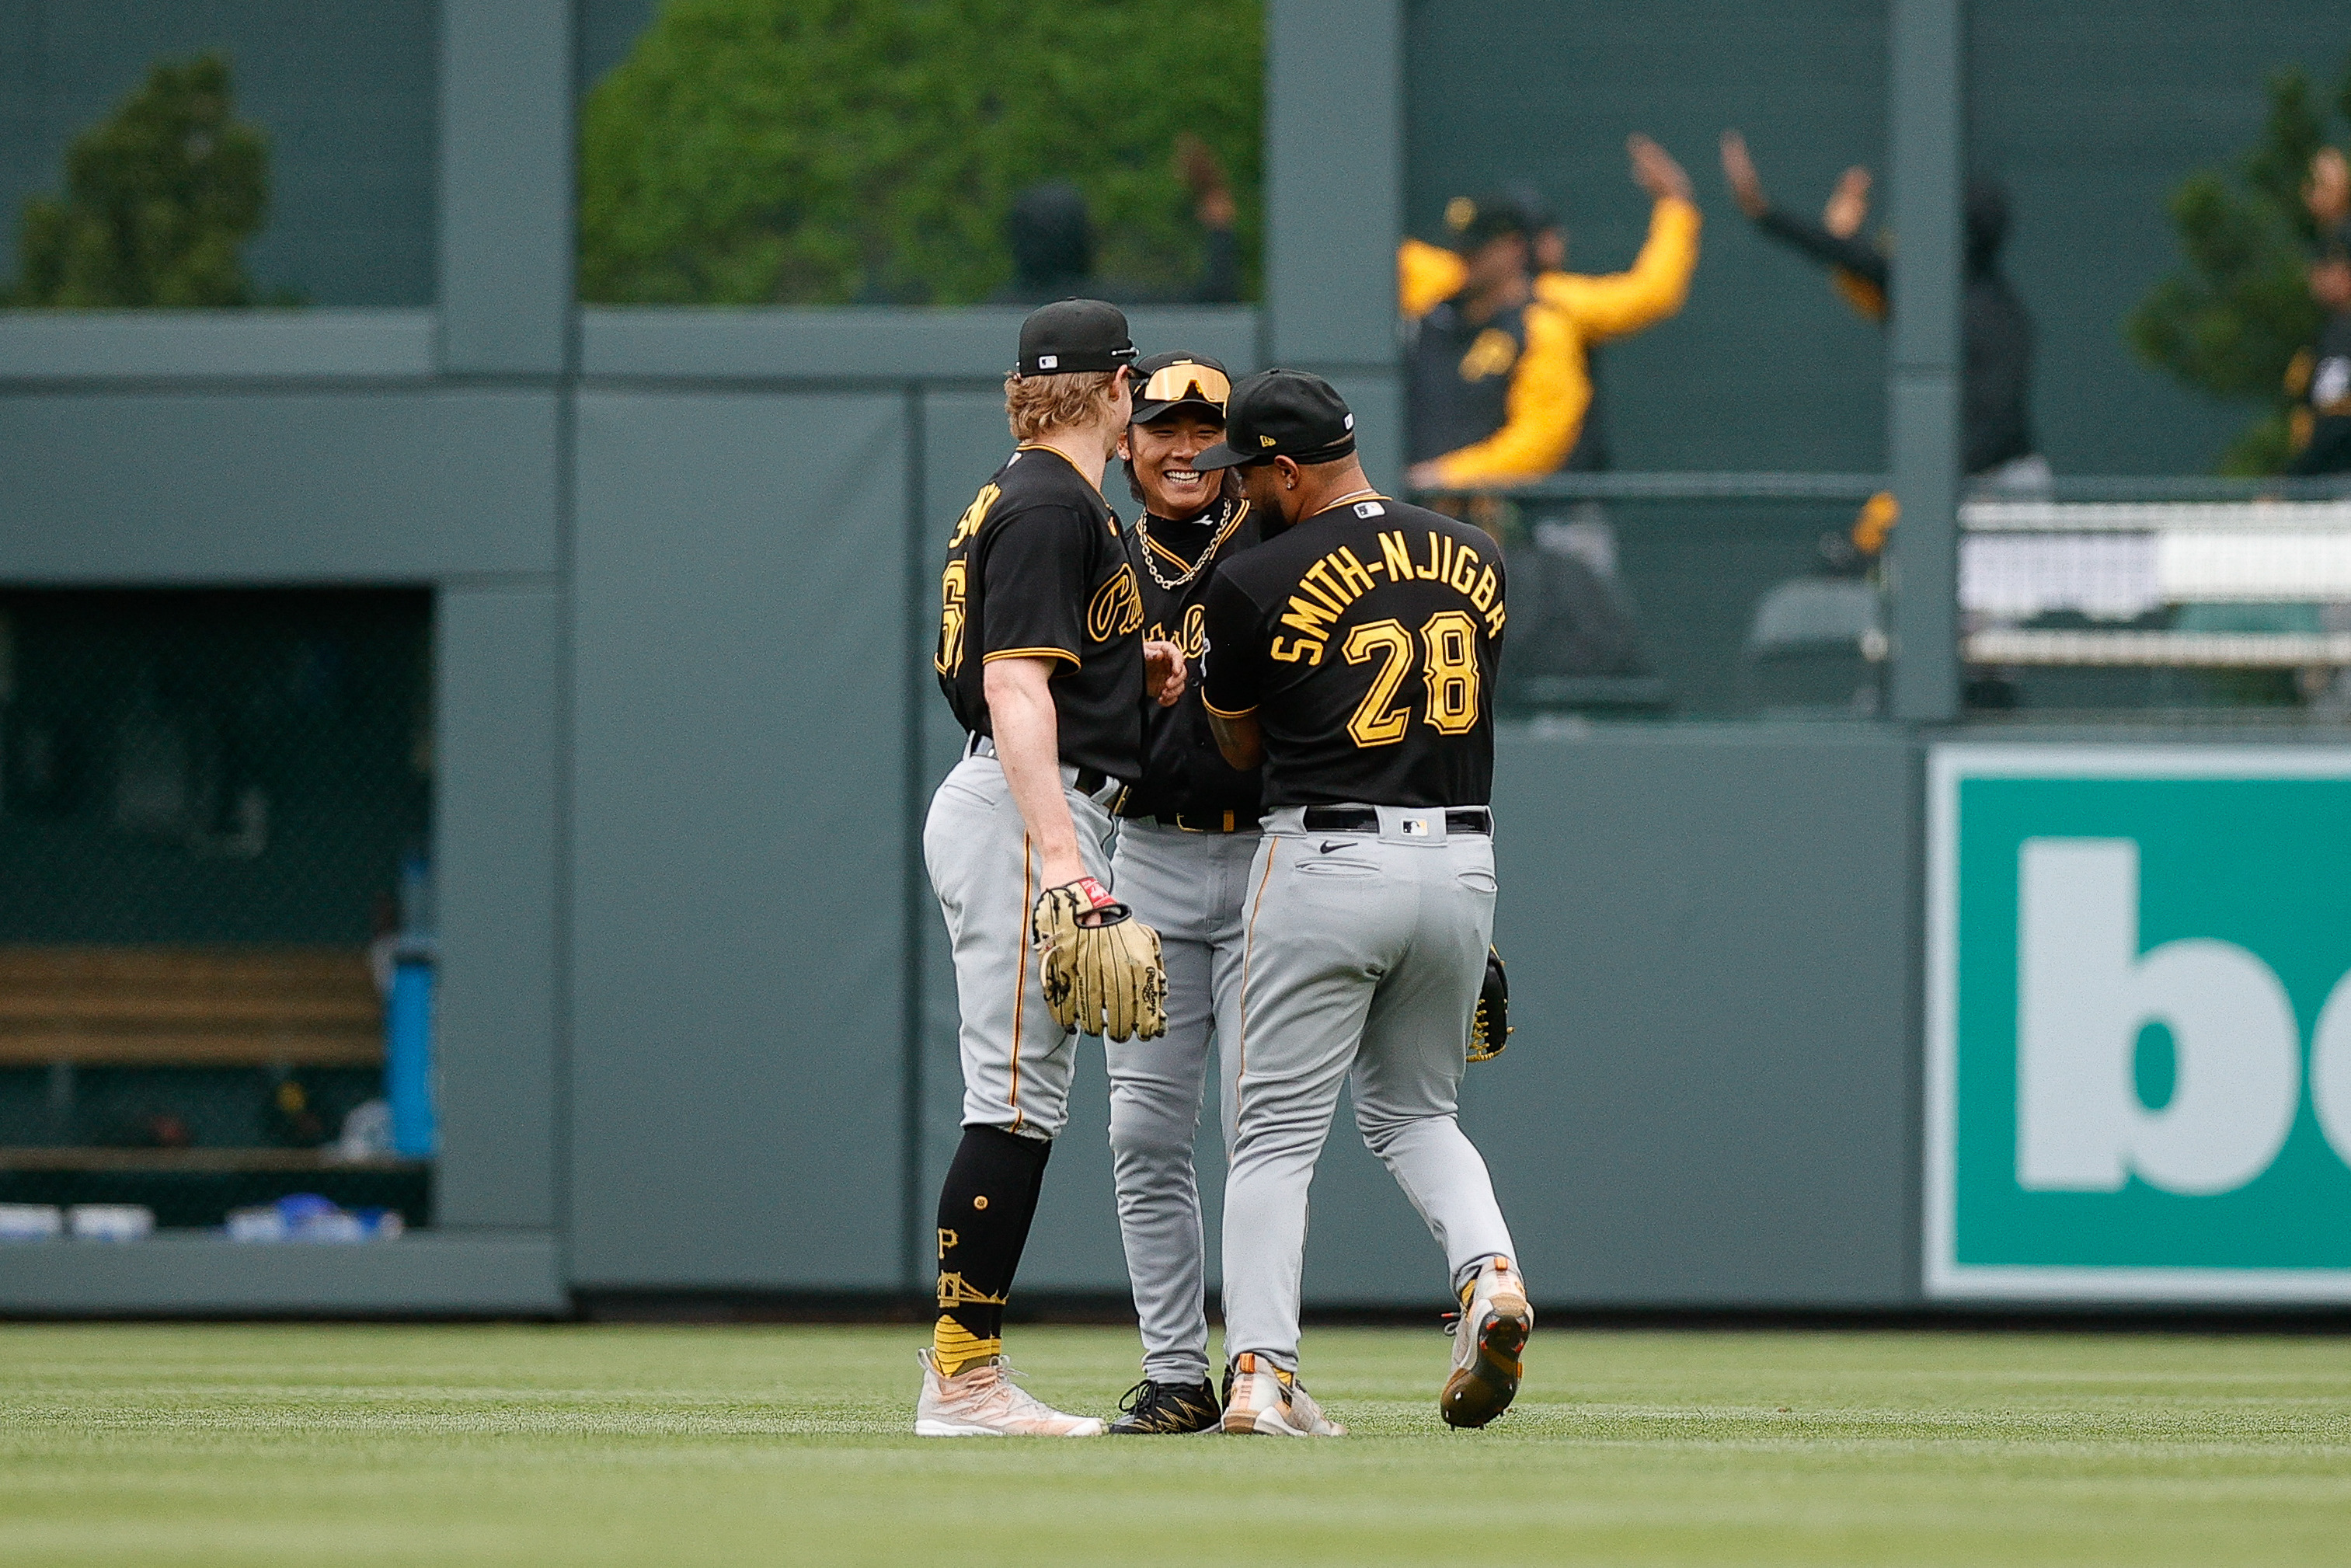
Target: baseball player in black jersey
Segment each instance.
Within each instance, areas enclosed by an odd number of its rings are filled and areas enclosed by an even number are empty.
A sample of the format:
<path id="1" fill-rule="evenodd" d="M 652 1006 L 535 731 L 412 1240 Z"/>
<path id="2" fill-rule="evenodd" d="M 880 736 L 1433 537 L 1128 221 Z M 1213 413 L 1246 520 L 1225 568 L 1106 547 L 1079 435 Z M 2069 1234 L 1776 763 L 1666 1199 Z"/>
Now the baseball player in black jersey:
<path id="1" fill-rule="evenodd" d="M 1110 803 L 1141 771 L 1146 684 L 1160 703 L 1177 701 L 1186 680 L 1183 657 L 1166 643 L 1145 645 L 1143 601 L 1113 515 L 1099 490 L 1102 469 L 1128 426 L 1133 350 L 1123 315 L 1105 302 L 1071 299 L 1039 308 L 1022 324 L 1019 368 L 1007 381 L 1007 410 L 1019 446 L 954 525 L 944 570 L 936 667 L 943 690 L 968 736 L 965 757 L 935 792 L 925 827 L 925 862 L 949 932 L 956 974 L 966 1130 L 941 1191 L 937 1223 L 939 1308 L 915 1417 L 918 1435 L 1101 1435 L 1104 1422 L 1052 1411 L 1008 1377 L 1000 1352 L 1003 1309 L 1035 1209 L 1050 1148 L 1064 1122 L 1077 1030 L 1128 1040 L 1163 1033 L 1165 985 L 1156 936 L 1109 895 Z"/>
<path id="2" fill-rule="evenodd" d="M 1120 832 L 1113 862 L 1118 896 L 1161 936 L 1168 979 L 1167 1033 L 1109 1049 L 1113 1156 L 1122 1235 L 1144 1348 L 1143 1380 L 1129 1391 L 1113 1435 L 1182 1434 L 1213 1427 L 1222 1412 L 1208 1373 L 1202 1218 L 1193 1159 L 1213 1034 L 1223 1055 L 1237 1034 L 1244 896 L 1258 837 L 1259 777 L 1223 761 L 1195 690 L 1176 706 L 1144 713 L 1144 772 L 1116 805 Z M 1169 640 L 1195 659 L 1201 650 L 1207 587 L 1217 566 L 1258 541 L 1254 518 L 1233 475 L 1196 470 L 1192 459 L 1222 438 L 1229 381 L 1223 365 L 1204 356 L 1167 352 L 1135 362 L 1136 406 L 1121 450 L 1133 492 L 1145 509 L 1127 533 L 1127 551 L 1141 587 L 1146 638 Z"/>
<path id="3" fill-rule="evenodd" d="M 1203 469 L 1238 468 L 1267 542 L 1221 566 L 1208 593 L 1204 701 L 1224 755 L 1237 769 L 1263 765 L 1264 834 L 1250 872 L 1237 1071 L 1237 1124 L 1223 1223 L 1228 1434 L 1340 1435 L 1298 1381 L 1298 1312 L 1308 1188 L 1341 1089 L 1351 1075 L 1358 1127 L 1443 1246 L 1462 1310 L 1439 1411 L 1452 1426 L 1483 1427 L 1512 1402 L 1532 1316 L 1486 1166 L 1457 1123 L 1457 1093 L 1489 949 L 1496 888 L 1491 831 L 1492 689 L 1507 617 L 1501 553 L 1480 530 L 1377 494 L 1355 459 L 1352 413 L 1326 381 L 1274 370 L 1240 383 L 1228 402 L 1227 442 L 1194 460 Z"/>

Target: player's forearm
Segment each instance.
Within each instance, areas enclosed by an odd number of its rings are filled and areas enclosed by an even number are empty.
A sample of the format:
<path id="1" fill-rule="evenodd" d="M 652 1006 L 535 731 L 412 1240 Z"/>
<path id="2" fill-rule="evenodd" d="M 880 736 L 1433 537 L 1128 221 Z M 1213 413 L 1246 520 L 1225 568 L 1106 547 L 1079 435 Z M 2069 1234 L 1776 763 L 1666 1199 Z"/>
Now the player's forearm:
<path id="1" fill-rule="evenodd" d="M 1538 296 L 1569 311 L 1589 340 L 1601 340 L 1640 331 L 1677 313 L 1686 302 L 1698 255 L 1698 236 L 1702 220 L 1697 207 L 1686 200 L 1668 196 L 1655 203 L 1646 240 L 1630 270 L 1608 276 L 1548 275 L 1535 285 Z"/>
<path id="2" fill-rule="evenodd" d="M 1226 762 L 1236 770 L 1247 771 L 1258 768 L 1262 760 L 1262 736 L 1257 720 L 1253 716 L 1224 716 L 1210 709 L 1208 715 L 1212 734 Z"/>
<path id="3" fill-rule="evenodd" d="M 985 686 L 997 757 L 1030 840 L 1040 859 L 1044 883 L 1052 887 L 1084 875 L 1073 824 L 1063 790 L 1058 750 L 1058 717 L 1050 687 L 1050 664 L 1045 660 L 1005 659 L 988 664 Z"/>
<path id="4" fill-rule="evenodd" d="M 1890 269 L 1886 256 L 1865 241 L 1834 235 L 1816 221 L 1774 207 L 1755 220 L 1759 228 L 1771 236 L 1834 268 L 1844 270 L 1881 289 L 1888 288 Z"/>
<path id="5" fill-rule="evenodd" d="M 1445 485 L 1514 484 L 1554 473 L 1571 452 L 1591 399 L 1589 380 L 1580 377 L 1565 385 L 1547 384 L 1527 395 L 1516 397 L 1505 427 L 1483 441 L 1446 455 L 1433 461 Z"/>

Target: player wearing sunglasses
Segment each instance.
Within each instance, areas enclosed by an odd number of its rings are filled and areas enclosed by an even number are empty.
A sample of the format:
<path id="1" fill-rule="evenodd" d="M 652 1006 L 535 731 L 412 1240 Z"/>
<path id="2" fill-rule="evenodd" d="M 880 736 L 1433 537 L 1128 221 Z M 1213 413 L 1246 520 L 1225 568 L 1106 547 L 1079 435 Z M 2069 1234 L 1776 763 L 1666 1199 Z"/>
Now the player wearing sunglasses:
<path id="1" fill-rule="evenodd" d="M 1168 979 L 1166 1035 L 1110 1046 L 1112 1136 L 1121 1228 L 1144 1349 L 1144 1377 L 1126 1396 L 1113 1435 L 1196 1433 L 1217 1424 L 1221 1405 L 1209 1379 L 1201 1212 L 1193 1157 L 1213 1036 L 1222 1055 L 1238 1037 L 1245 879 L 1259 840 L 1259 774 L 1232 768 L 1221 758 L 1195 691 L 1173 706 L 1145 711 L 1143 777 L 1122 797 L 1113 882 L 1140 920 L 1159 931 Z M 1125 538 L 1143 599 L 1144 636 L 1176 643 L 1197 664 L 1207 586 L 1219 562 L 1259 542 L 1255 520 L 1229 475 L 1199 471 L 1193 459 L 1223 438 L 1230 382 L 1223 365 L 1202 355 L 1167 352 L 1136 361 L 1133 416 L 1119 447 L 1133 494 L 1145 510 Z"/>

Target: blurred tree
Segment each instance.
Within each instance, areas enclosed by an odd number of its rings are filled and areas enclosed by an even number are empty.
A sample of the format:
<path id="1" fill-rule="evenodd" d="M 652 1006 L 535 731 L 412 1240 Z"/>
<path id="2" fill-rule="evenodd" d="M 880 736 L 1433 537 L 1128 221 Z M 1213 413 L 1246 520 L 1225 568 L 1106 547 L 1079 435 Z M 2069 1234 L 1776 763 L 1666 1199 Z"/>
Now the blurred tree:
<path id="1" fill-rule="evenodd" d="M 1198 267 L 1199 235 L 1175 150 L 1180 132 L 1195 132 L 1232 173 L 1241 243 L 1255 275 L 1262 89 L 1262 0 L 1203 0 L 1177 9 L 1125 0 L 668 0 L 632 53 L 588 95 L 580 136 L 580 292 L 589 301 L 651 303 L 975 302 L 1012 275 L 1002 227 L 1014 193 L 1037 181 L 1068 181 L 1085 193 L 1100 241 L 1099 272 L 1134 287 L 1179 290 Z"/>
<path id="2" fill-rule="evenodd" d="M 224 57 L 210 53 L 184 62 L 162 61 L 110 118 L 76 137 L 67 152 L 65 200 L 36 195 L 25 203 L 20 228 L 21 275 L 8 302 L 38 307 L 223 307 L 255 303 L 239 252 L 260 225 L 267 203 L 267 145 L 259 129 L 235 120 L 230 67 Z"/>
<path id="3" fill-rule="evenodd" d="M 2326 112 L 2302 70 L 2288 68 L 2268 82 L 2269 113 L 2262 141 L 2242 158 L 2233 184 L 2223 171 L 2204 170 L 2190 176 L 2173 193 L 2168 204 L 2189 265 L 2157 284 L 2126 321 L 2126 335 L 2139 354 L 2190 386 L 2221 399 L 2265 404 L 2265 411 L 2233 441 L 2219 460 L 2222 474 L 2263 475 L 2281 472 L 2290 456 L 2284 373 L 2294 354 L 2313 341 L 2323 314 L 2310 295 L 2306 275 L 2318 231 L 2302 195 L 2313 155 L 2325 141 Z M 2347 63 L 2335 107 L 2351 120 L 2351 63 Z"/>

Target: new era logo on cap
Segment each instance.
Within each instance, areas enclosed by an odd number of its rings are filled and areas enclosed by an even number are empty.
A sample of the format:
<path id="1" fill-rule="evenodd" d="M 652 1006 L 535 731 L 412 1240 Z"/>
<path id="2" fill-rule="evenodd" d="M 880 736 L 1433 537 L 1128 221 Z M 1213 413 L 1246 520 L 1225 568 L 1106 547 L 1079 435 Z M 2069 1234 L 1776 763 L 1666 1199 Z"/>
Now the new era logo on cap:
<path id="1" fill-rule="evenodd" d="M 1260 434 L 1259 439 L 1261 446 L 1268 448 L 1275 447 L 1278 444 L 1276 437 L 1269 434 Z"/>

